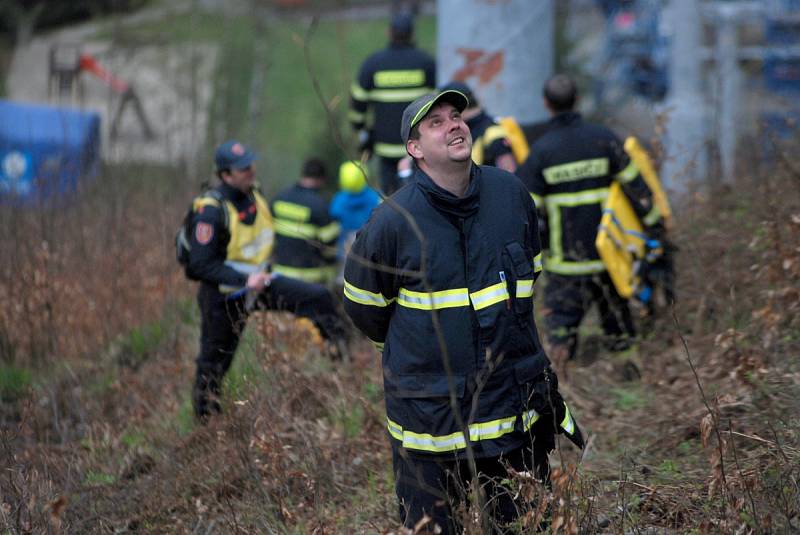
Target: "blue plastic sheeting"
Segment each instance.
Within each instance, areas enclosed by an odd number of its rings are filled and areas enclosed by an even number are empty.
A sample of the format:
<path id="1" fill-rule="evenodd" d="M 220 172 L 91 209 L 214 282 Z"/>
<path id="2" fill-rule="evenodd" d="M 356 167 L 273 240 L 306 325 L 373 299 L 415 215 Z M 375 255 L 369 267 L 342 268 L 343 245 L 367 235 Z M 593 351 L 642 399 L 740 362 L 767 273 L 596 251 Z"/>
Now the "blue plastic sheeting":
<path id="1" fill-rule="evenodd" d="M 81 179 L 93 177 L 97 172 L 100 154 L 100 116 L 96 113 L 69 108 L 19 103 L 0 100 L 0 198 L 7 201 L 27 201 L 72 193 Z"/>

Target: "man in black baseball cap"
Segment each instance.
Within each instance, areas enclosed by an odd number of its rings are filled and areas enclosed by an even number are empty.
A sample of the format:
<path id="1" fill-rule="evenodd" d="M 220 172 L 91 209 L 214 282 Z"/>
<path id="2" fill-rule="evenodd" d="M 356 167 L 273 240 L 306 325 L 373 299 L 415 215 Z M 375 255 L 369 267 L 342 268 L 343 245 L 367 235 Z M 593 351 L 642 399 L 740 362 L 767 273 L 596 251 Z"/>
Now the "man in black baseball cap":
<path id="1" fill-rule="evenodd" d="M 517 177 L 497 167 L 474 165 L 471 159 L 472 136 L 460 113 L 468 106 L 464 93 L 448 90 L 419 97 L 404 109 L 400 134 L 415 164 L 410 182 L 377 207 L 358 235 L 347 259 L 344 276 L 344 307 L 356 326 L 382 350 L 385 402 L 400 516 L 406 527 L 449 535 L 463 532 L 465 489 L 470 489 L 474 477 L 485 493 L 475 497 L 484 534 L 492 532 L 491 525 L 508 529 L 526 506 L 498 482 L 509 477 L 506 464 L 518 472 L 531 472 L 542 481 L 548 481 L 548 453 L 554 448 L 556 429 L 582 447 L 582 435 L 559 392 L 557 379 L 540 344 L 533 318 L 533 284 L 541 270 L 541 254 L 535 204 Z"/>
<path id="2" fill-rule="evenodd" d="M 254 310 L 284 310 L 310 319 L 329 343 L 334 356 L 343 357 L 347 332 L 335 308 L 333 297 L 326 287 L 269 272 L 275 233 L 275 225 L 267 202 L 257 186 L 254 161 L 256 154 L 241 142 L 233 140 L 221 144 L 215 151 L 214 158 L 219 185 L 194 199 L 192 212 L 187 218 L 188 262 L 185 273 L 199 282 L 198 299 L 201 322 L 200 352 L 198 356 L 193 396 L 194 413 L 202 423 L 223 409 L 220 400 L 222 381 L 231 364 L 249 315 Z"/>

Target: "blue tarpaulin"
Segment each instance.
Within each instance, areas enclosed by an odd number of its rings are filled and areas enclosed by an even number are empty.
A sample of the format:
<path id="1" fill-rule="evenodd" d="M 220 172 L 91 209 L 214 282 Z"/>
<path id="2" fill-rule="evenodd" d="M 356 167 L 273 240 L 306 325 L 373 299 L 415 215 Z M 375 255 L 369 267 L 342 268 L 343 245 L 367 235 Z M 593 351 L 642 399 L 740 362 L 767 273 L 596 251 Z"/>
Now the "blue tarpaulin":
<path id="1" fill-rule="evenodd" d="M 81 179 L 94 176 L 97 171 L 100 154 L 100 116 L 96 113 L 71 108 L 22 103 L 0 100 L 0 197 L 17 200 L 28 200 L 65 195 L 74 190 Z"/>

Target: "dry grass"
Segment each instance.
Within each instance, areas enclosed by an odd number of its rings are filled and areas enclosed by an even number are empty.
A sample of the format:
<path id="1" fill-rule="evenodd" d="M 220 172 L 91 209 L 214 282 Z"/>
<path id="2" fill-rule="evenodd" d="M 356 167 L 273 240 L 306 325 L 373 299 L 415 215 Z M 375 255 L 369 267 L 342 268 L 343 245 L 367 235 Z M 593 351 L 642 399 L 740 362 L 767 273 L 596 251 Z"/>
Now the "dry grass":
<path id="1" fill-rule="evenodd" d="M 22 368 L 33 373 L 27 388 L 4 392 L 0 449 L 0 531 L 7 533 L 399 533 L 382 408 L 382 388 L 377 356 L 367 343 L 355 346 L 350 364 L 331 363 L 325 356 L 315 332 L 286 314 L 257 314 L 228 381 L 224 416 L 201 428 L 193 424 L 188 400 L 197 332 L 191 285 L 184 282 L 172 258 L 171 238 L 187 196 L 121 179 L 88 186 L 84 199 L 37 210 L 2 208 L 2 223 L 15 231 L 0 238 L 0 253 L 5 259 L 0 276 L 0 345 L 3 369 Z M 584 533 L 784 533 L 800 529 L 800 425 L 798 421 L 800 325 L 800 197 L 795 176 L 786 172 L 693 198 L 679 211 L 679 302 L 628 357 L 639 362 L 641 381 L 620 380 L 621 358 L 603 354 L 577 365 L 563 390 L 590 438 L 583 458 L 567 446 L 555 453 L 552 491 L 517 473 L 508 484 L 542 506 L 523 513 L 519 530 L 531 533 L 550 504 L 552 533 Z M 468 532 L 479 533 L 474 509 L 463 512 Z"/>

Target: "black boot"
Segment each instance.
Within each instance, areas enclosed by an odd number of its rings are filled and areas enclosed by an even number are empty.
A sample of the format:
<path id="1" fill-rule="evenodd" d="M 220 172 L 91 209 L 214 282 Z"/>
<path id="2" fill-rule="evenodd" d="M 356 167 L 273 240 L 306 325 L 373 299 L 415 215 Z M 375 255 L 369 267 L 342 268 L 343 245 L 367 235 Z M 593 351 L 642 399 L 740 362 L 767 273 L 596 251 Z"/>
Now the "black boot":
<path id="1" fill-rule="evenodd" d="M 219 400 L 219 380 L 209 377 L 209 375 L 198 371 L 193 389 L 192 397 L 195 416 L 199 422 L 206 423 L 211 415 L 221 413 L 222 409 Z"/>

